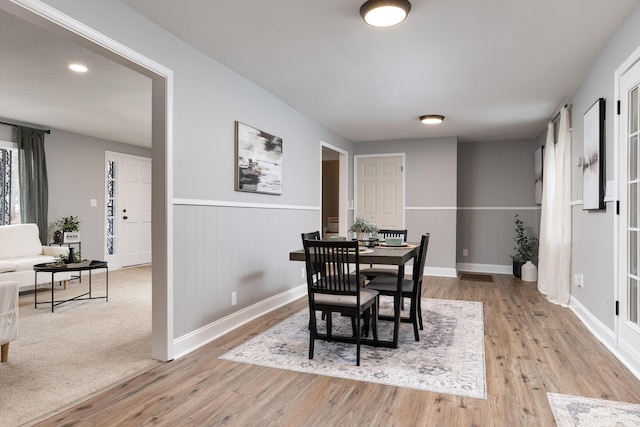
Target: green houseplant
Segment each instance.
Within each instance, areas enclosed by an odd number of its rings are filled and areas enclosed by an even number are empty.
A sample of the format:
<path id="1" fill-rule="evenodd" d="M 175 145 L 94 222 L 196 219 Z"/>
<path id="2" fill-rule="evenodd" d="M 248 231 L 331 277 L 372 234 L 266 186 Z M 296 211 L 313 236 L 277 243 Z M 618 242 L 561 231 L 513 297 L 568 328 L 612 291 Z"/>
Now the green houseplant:
<path id="1" fill-rule="evenodd" d="M 79 217 L 71 215 L 69 216 L 61 217 L 51 224 L 54 231 L 53 238 L 55 243 L 61 243 L 66 240 L 64 238 L 65 233 L 78 233 L 80 229 L 80 224 Z M 77 241 L 77 235 L 76 238 Z"/>
<path id="2" fill-rule="evenodd" d="M 356 217 L 352 226 L 349 228 L 348 232 L 357 232 L 359 240 L 365 240 L 365 234 L 374 235 L 378 232 L 377 226 L 373 219 L 369 220 L 365 220 L 364 218 L 360 217 Z"/>
<path id="3" fill-rule="evenodd" d="M 527 232 L 523 222 L 519 217 L 517 213 L 514 218 L 515 230 L 515 235 L 514 240 L 517 244 L 514 248 L 515 254 L 511 255 L 513 262 L 513 272 L 514 276 L 520 278 L 521 276 L 521 267 L 528 261 L 534 262 L 537 256 L 538 248 L 538 239 Z"/>

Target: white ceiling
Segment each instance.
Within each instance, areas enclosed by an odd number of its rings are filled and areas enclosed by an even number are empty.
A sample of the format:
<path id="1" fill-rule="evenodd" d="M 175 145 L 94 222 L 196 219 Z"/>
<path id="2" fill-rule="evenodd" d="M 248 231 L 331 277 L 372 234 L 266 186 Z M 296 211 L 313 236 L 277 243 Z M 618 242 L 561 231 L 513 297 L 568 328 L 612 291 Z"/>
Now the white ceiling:
<path id="1" fill-rule="evenodd" d="M 614 8 L 611 2 L 599 0 L 412 0 L 412 9 L 406 21 L 395 27 L 377 30 L 363 23 L 358 13 L 362 0 L 255 0 L 215 1 L 121 0 L 187 42 L 266 89 L 290 105 L 347 138 L 356 141 L 455 136 L 464 141 L 536 138 L 560 105 L 567 101 L 581 83 L 596 57 L 640 0 L 616 0 Z M 150 142 L 150 82 L 147 78 L 5 14 L 0 14 L 0 117 L 42 125 L 144 146 Z M 97 63 L 86 76 L 71 76 L 65 67 L 69 59 L 86 58 Z M 420 114 L 445 114 L 445 122 L 436 128 L 419 124 Z"/>

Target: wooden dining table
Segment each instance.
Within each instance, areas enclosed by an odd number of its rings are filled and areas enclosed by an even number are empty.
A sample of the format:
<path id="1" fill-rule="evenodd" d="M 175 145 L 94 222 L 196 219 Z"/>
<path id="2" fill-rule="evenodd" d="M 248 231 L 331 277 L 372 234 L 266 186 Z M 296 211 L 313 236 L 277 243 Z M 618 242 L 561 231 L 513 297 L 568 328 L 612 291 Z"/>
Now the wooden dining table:
<path id="1" fill-rule="evenodd" d="M 365 344 L 380 347 L 398 348 L 399 329 L 401 321 L 401 309 L 402 295 L 401 288 L 402 280 L 405 275 L 405 264 L 416 257 L 418 253 L 418 245 L 410 243 L 405 246 L 394 247 L 376 246 L 371 248 L 367 248 L 359 253 L 359 259 L 360 265 L 365 264 L 372 264 L 391 265 L 398 266 L 397 292 L 394 296 L 393 337 L 391 341 L 378 339 L 378 340 L 363 338 L 362 343 Z M 305 261 L 305 254 L 303 249 L 291 251 L 288 258 L 292 261 Z"/>

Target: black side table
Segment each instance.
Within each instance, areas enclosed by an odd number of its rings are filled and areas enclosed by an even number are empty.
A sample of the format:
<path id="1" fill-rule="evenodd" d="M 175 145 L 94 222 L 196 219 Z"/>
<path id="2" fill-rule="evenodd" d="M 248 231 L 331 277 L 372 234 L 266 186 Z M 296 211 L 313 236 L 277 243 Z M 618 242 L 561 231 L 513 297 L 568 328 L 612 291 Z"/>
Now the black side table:
<path id="1" fill-rule="evenodd" d="M 57 267 L 49 263 L 43 263 L 34 265 L 35 278 L 34 291 L 35 309 L 40 304 L 51 304 L 51 312 L 54 313 L 54 307 L 63 303 L 71 301 L 94 299 L 105 299 L 108 303 L 108 265 L 106 261 L 92 261 L 89 265 L 79 267 L 75 267 L 71 265 L 67 265 L 64 267 Z M 56 273 L 65 272 L 81 272 L 84 271 L 89 271 L 89 279 L 88 292 L 82 294 L 74 297 L 62 300 L 55 300 L 54 292 L 55 288 L 54 284 L 55 282 L 54 277 Z M 37 277 L 38 273 L 51 273 L 51 301 L 37 302 Z M 106 281 L 105 296 L 92 296 L 92 271 L 97 269 L 105 269 Z"/>

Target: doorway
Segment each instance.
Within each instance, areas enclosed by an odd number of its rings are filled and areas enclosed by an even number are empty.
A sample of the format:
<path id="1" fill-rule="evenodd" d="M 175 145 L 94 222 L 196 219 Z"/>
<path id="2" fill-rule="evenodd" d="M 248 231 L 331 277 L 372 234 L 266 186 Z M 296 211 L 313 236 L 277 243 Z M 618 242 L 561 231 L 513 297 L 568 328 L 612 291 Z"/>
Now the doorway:
<path id="1" fill-rule="evenodd" d="M 617 127 L 617 140 L 619 152 L 619 185 L 620 213 L 618 221 L 618 254 L 617 290 L 616 347 L 626 360 L 634 361 L 634 370 L 640 371 L 640 211 L 640 61 L 640 49 L 627 61 L 631 65 L 620 67 L 621 73 L 616 72 L 616 80 L 617 94 L 620 104 Z"/>
<path id="2" fill-rule="evenodd" d="M 348 188 L 348 153 L 345 151 L 324 142 L 321 142 L 321 221 L 321 229 L 323 236 L 337 235 L 342 236 L 347 236 L 348 208 L 347 200 Z"/>
<path id="3" fill-rule="evenodd" d="M 149 77 L 152 81 L 152 157 L 153 161 L 152 174 L 153 188 L 152 209 L 153 215 L 152 228 L 153 232 L 152 293 L 152 358 L 162 361 L 167 361 L 173 359 L 172 271 L 172 210 L 170 205 L 172 198 L 171 187 L 172 177 L 171 160 L 172 142 L 170 130 L 172 120 L 173 74 L 171 70 L 143 56 L 43 3 L 23 0 L 2 1 L 0 7 L 4 10 L 34 24 L 53 32 L 59 32 L 72 40 L 105 57 Z"/>
<path id="4" fill-rule="evenodd" d="M 404 229 L 405 220 L 404 203 L 405 173 L 405 153 L 400 154 L 362 155 L 354 157 L 356 200 L 356 209 L 355 216 L 374 220 L 379 229 Z"/>

